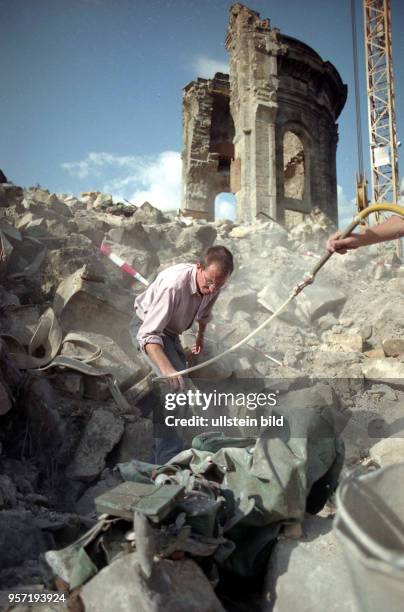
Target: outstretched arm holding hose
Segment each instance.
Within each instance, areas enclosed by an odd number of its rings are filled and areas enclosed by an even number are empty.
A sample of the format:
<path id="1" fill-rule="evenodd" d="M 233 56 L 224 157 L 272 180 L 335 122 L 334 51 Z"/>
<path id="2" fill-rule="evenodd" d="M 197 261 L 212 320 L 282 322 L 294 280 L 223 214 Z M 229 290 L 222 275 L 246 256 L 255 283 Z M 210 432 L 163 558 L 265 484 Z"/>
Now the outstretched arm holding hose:
<path id="1" fill-rule="evenodd" d="M 397 216 L 392 216 L 385 222 L 367 229 L 362 233 L 353 233 L 345 238 L 340 238 L 341 232 L 337 232 L 329 238 L 326 244 L 328 251 L 332 253 L 336 252 L 340 254 L 344 254 L 349 250 L 382 242 L 396 239 L 404 237 L 404 219 Z"/>

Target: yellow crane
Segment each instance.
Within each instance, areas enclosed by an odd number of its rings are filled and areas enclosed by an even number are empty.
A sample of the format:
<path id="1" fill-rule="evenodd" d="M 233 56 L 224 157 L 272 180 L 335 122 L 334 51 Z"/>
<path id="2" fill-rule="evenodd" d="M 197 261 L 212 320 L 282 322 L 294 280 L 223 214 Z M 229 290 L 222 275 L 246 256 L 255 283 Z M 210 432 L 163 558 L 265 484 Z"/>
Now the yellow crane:
<path id="1" fill-rule="evenodd" d="M 399 198 L 398 148 L 396 126 L 392 47 L 391 18 L 391 0 L 363 0 L 364 32 L 366 63 L 367 95 L 371 176 L 371 202 L 376 203 L 397 203 Z M 366 181 L 363 168 L 362 141 L 360 121 L 360 110 L 357 59 L 357 38 L 354 0 L 351 0 L 356 105 L 357 115 L 359 172 L 357 176 L 357 203 L 359 212 L 368 206 L 366 190 Z M 402 256 L 401 241 L 397 242 L 397 255 Z"/>
<path id="2" fill-rule="evenodd" d="M 368 109 L 372 184 L 372 202 L 397 202 L 399 197 L 399 185 L 395 105 L 392 50 L 391 17 L 391 9 L 390 0 L 363 0 L 365 41 Z"/>

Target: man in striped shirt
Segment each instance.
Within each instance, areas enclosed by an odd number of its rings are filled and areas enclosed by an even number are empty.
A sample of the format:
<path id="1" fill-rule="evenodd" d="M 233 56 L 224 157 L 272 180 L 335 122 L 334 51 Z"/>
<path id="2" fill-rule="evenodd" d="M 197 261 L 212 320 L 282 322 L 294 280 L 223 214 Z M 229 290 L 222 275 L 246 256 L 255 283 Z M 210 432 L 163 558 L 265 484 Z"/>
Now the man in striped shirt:
<path id="1" fill-rule="evenodd" d="M 227 248 L 219 245 L 209 248 L 197 264 L 177 264 L 162 271 L 143 293 L 136 298 L 135 303 L 136 314 L 132 322 L 131 331 L 133 341 L 138 345 L 144 358 L 158 375 L 166 376 L 186 368 L 186 359 L 179 338 L 180 334 L 191 327 L 195 320 L 198 327 L 195 342 L 191 350 L 193 354 L 199 355 L 203 349 L 205 329 L 211 317 L 211 312 L 221 290 L 233 271 L 233 256 Z M 162 463 L 167 461 L 182 449 L 182 442 L 179 437 L 171 436 L 169 440 L 165 438 L 155 439 L 155 463 Z M 181 390 L 185 385 L 181 376 L 168 379 L 172 391 Z"/>

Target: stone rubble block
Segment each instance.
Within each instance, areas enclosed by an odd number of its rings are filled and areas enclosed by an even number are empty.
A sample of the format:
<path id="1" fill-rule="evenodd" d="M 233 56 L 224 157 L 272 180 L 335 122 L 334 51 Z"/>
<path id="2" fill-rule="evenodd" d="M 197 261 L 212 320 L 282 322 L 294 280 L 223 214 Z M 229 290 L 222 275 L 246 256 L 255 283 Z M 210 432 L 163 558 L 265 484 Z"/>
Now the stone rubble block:
<path id="1" fill-rule="evenodd" d="M 77 372 L 70 371 L 62 371 L 52 375 L 52 382 L 55 387 L 56 388 L 76 398 L 82 398 L 84 393 L 84 386 L 83 375 Z"/>
<path id="2" fill-rule="evenodd" d="M 38 195 L 38 192 L 34 192 L 24 199 L 24 208 L 37 215 L 46 214 L 54 214 L 68 219 L 73 217 L 73 212 L 66 202 L 58 198 L 57 194 L 47 194 L 42 197 Z"/>
<path id="3" fill-rule="evenodd" d="M 76 233 L 78 229 L 76 223 L 72 220 L 61 217 L 58 219 L 50 219 L 45 222 L 47 234 L 55 238 L 64 239 L 69 236 Z"/>
<path id="4" fill-rule="evenodd" d="M 87 424 L 74 456 L 72 463 L 68 467 L 66 471 L 66 475 L 73 480 L 81 480 L 90 482 L 100 475 L 105 466 L 105 461 L 108 454 L 120 440 L 124 430 L 124 421 L 111 412 L 105 409 L 100 408 L 94 412 L 90 420 Z"/>
<path id="5" fill-rule="evenodd" d="M 155 207 L 146 201 L 137 209 L 134 215 L 135 221 L 140 222 L 146 224 L 157 224 L 164 223 L 168 222 L 168 218 L 163 214 L 161 210 Z"/>
<path id="6" fill-rule="evenodd" d="M 57 462 L 62 459 L 62 454 L 65 452 L 71 438 L 71 433 L 68 429 L 68 421 L 66 417 L 63 413 L 64 404 L 62 398 L 56 390 L 46 378 L 33 378 L 31 384 L 24 386 L 21 402 L 24 407 L 27 418 L 27 425 L 30 437 L 30 443 L 34 453 L 39 453 L 44 457 L 51 458 Z"/>
<path id="7" fill-rule="evenodd" d="M 123 463 L 135 459 L 147 462 L 150 460 L 151 450 L 153 443 L 153 424 L 150 418 L 140 418 L 133 423 L 125 423 L 125 427 L 123 435 L 116 449 L 116 463 Z"/>
<path id="8" fill-rule="evenodd" d="M 202 225 L 198 224 L 183 229 L 179 235 L 176 242 L 176 247 L 178 252 L 195 251 L 201 255 L 204 250 L 213 245 L 216 239 L 217 233 L 216 229 L 211 225 Z"/>
<path id="9" fill-rule="evenodd" d="M 84 202 L 78 198 L 74 196 L 69 195 L 64 197 L 63 196 L 63 201 L 68 207 L 73 214 L 74 214 L 80 211 L 85 211 L 86 207 Z"/>
<path id="10" fill-rule="evenodd" d="M 23 189 L 20 187 L 12 184 L 6 183 L 2 183 L 0 186 L 0 208 L 6 208 L 21 203 L 23 196 Z"/>
<path id="11" fill-rule="evenodd" d="M 238 311 L 243 311 L 247 313 L 251 313 L 257 308 L 257 293 L 249 288 L 241 289 L 243 288 L 236 289 L 235 286 L 233 292 L 228 291 L 229 287 L 220 299 L 220 309 L 226 318 L 230 318 Z"/>
<path id="12" fill-rule="evenodd" d="M 46 222 L 46 216 L 38 216 L 31 212 L 27 212 L 19 218 L 16 222 L 15 227 L 18 229 L 30 234 L 31 235 L 35 234 L 42 235 L 46 234 L 47 227 Z"/>
<path id="13" fill-rule="evenodd" d="M 7 387 L 1 380 L 1 372 L 0 374 L 0 416 L 4 415 L 10 411 L 12 407 L 12 402 L 9 391 Z"/>
<path id="14" fill-rule="evenodd" d="M 318 318 L 317 323 L 318 326 L 321 331 L 326 331 L 330 329 L 335 325 L 338 324 L 338 320 L 335 316 L 335 315 L 331 313 L 328 313 Z"/>
<path id="15" fill-rule="evenodd" d="M 343 306 L 347 299 L 347 297 L 345 293 L 333 286 L 322 284 L 314 284 L 307 287 L 297 298 L 308 313 L 311 321 L 312 321 L 330 312 L 333 313 L 337 312 Z"/>
<path id="16" fill-rule="evenodd" d="M 306 326 L 311 324 L 314 320 L 328 313 L 334 313 L 341 309 L 348 297 L 341 291 L 332 286 L 315 284 L 308 287 L 293 300 L 283 312 L 279 315 L 281 319 L 294 324 Z M 274 272 L 264 288 L 258 293 L 258 302 L 270 311 L 275 312 L 291 294 L 294 287 L 302 278 L 299 270 L 287 271 L 280 269 Z"/>
<path id="17" fill-rule="evenodd" d="M 246 238 L 250 236 L 255 232 L 255 228 L 252 227 L 254 226 L 236 226 L 229 232 L 229 236 L 230 238 L 241 239 Z"/>
<path id="18" fill-rule="evenodd" d="M 13 510 L 3 510 L 0 514 L 0 569 L 13 567 L 19 565 L 25 561 L 37 559 L 39 555 L 47 550 L 51 544 L 46 534 L 36 526 L 31 513 L 27 511 Z"/>
<path id="19" fill-rule="evenodd" d="M 382 345 L 384 353 L 387 357 L 397 357 L 404 354 L 404 338 L 386 338 L 382 340 Z"/>
<path id="20" fill-rule="evenodd" d="M 392 358 L 385 358 L 383 359 L 370 359 L 362 363 L 362 371 L 365 379 L 379 382 L 383 382 L 389 378 L 389 382 L 400 388 L 404 388 L 404 363 Z"/>
<path id="21" fill-rule="evenodd" d="M 361 334 L 341 334 L 329 334 L 327 338 L 327 345 L 336 350 L 342 351 L 355 352 L 362 352 L 363 348 L 363 342 Z"/>
<path id="22" fill-rule="evenodd" d="M 136 249 L 144 249 L 147 251 L 152 251 L 152 245 L 150 241 L 148 233 L 140 222 L 133 219 L 122 222 L 121 225 L 111 227 L 108 232 L 108 237 L 114 242 L 122 246 L 127 246 Z"/>
<path id="23" fill-rule="evenodd" d="M 97 218 L 92 215 L 91 216 L 87 214 L 87 216 L 75 215 L 75 221 L 77 228 L 78 233 L 87 237 L 92 241 L 94 245 L 100 246 L 103 240 L 106 230 L 107 232 L 108 225 L 102 220 Z"/>
<path id="24" fill-rule="evenodd" d="M 168 612 L 225 612 L 215 594 L 208 580 L 197 564 L 190 559 L 175 561 L 162 559 L 153 563 L 152 575 L 149 579 L 144 576 L 136 553 L 131 553 L 117 559 L 102 570 L 86 584 L 82 587 L 81 596 L 86 612 L 134 612 L 147 612 L 164 610 Z"/>
<path id="25" fill-rule="evenodd" d="M 397 463 L 404 462 L 404 437 L 395 437 L 381 440 L 369 449 L 369 457 L 382 468 Z"/>
<path id="26" fill-rule="evenodd" d="M 331 519 L 312 516 L 303 523 L 304 539 L 298 541 L 289 539 L 278 540 L 270 556 L 265 582 L 262 612 L 324 612 L 360 612 L 351 582 L 350 573 L 341 548 L 333 533 Z"/>
<path id="27" fill-rule="evenodd" d="M 382 348 L 377 348 L 375 349 L 371 349 L 367 351 L 364 351 L 363 354 L 364 356 L 370 359 L 382 359 L 386 356 Z"/>
<path id="28" fill-rule="evenodd" d="M 112 196 L 108 194 L 104 194 L 100 193 L 93 202 L 92 207 L 96 209 L 103 209 L 108 207 L 113 206 L 113 201 Z"/>
<path id="29" fill-rule="evenodd" d="M 7 508 L 14 508 L 17 503 L 17 489 L 12 479 L 8 475 L 4 474 L 0 474 L 0 510 Z"/>

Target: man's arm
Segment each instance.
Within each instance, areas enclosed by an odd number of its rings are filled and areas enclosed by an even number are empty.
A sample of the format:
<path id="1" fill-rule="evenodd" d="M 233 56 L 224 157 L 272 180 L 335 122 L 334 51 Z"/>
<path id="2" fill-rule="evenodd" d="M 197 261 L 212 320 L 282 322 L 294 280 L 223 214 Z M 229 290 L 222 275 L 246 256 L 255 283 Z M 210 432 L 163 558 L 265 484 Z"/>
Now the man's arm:
<path id="1" fill-rule="evenodd" d="M 163 376 L 165 376 L 176 373 L 177 371 L 172 365 L 165 352 L 163 348 L 160 344 L 148 343 L 144 347 L 147 355 L 157 367 Z M 181 376 L 168 379 L 169 384 L 176 390 L 179 389 L 184 389 L 184 382 Z"/>
<path id="2" fill-rule="evenodd" d="M 191 347 L 191 351 L 194 355 L 198 355 L 203 351 L 204 345 L 204 334 L 207 324 L 207 322 L 202 320 L 197 321 L 198 325 L 198 329 L 196 337 L 195 344 Z"/>
<path id="3" fill-rule="evenodd" d="M 161 335 L 167 325 L 176 306 L 175 299 L 175 291 L 170 288 L 162 288 L 156 295 L 138 331 L 137 338 L 141 348 L 163 376 L 174 374 L 177 370 L 173 367 L 164 350 L 164 344 Z M 174 389 L 183 388 L 184 384 L 181 377 L 176 377 L 169 379 L 169 383 Z"/>
<path id="4" fill-rule="evenodd" d="M 336 252 L 343 254 L 350 250 L 386 241 L 400 238 L 404 236 L 404 219 L 397 216 L 392 216 L 385 222 L 367 229 L 362 233 L 353 233 L 348 237 L 343 239 L 339 238 L 340 232 L 337 232 L 329 238 L 326 244 L 327 249 L 331 252 Z"/>
<path id="5" fill-rule="evenodd" d="M 217 291 L 212 297 L 206 305 L 199 311 L 197 320 L 198 328 L 195 343 L 191 348 L 191 352 L 196 355 L 198 355 L 202 353 L 204 346 L 204 333 L 208 323 L 212 318 L 212 309 L 214 305 L 220 294 L 220 291 Z"/>

